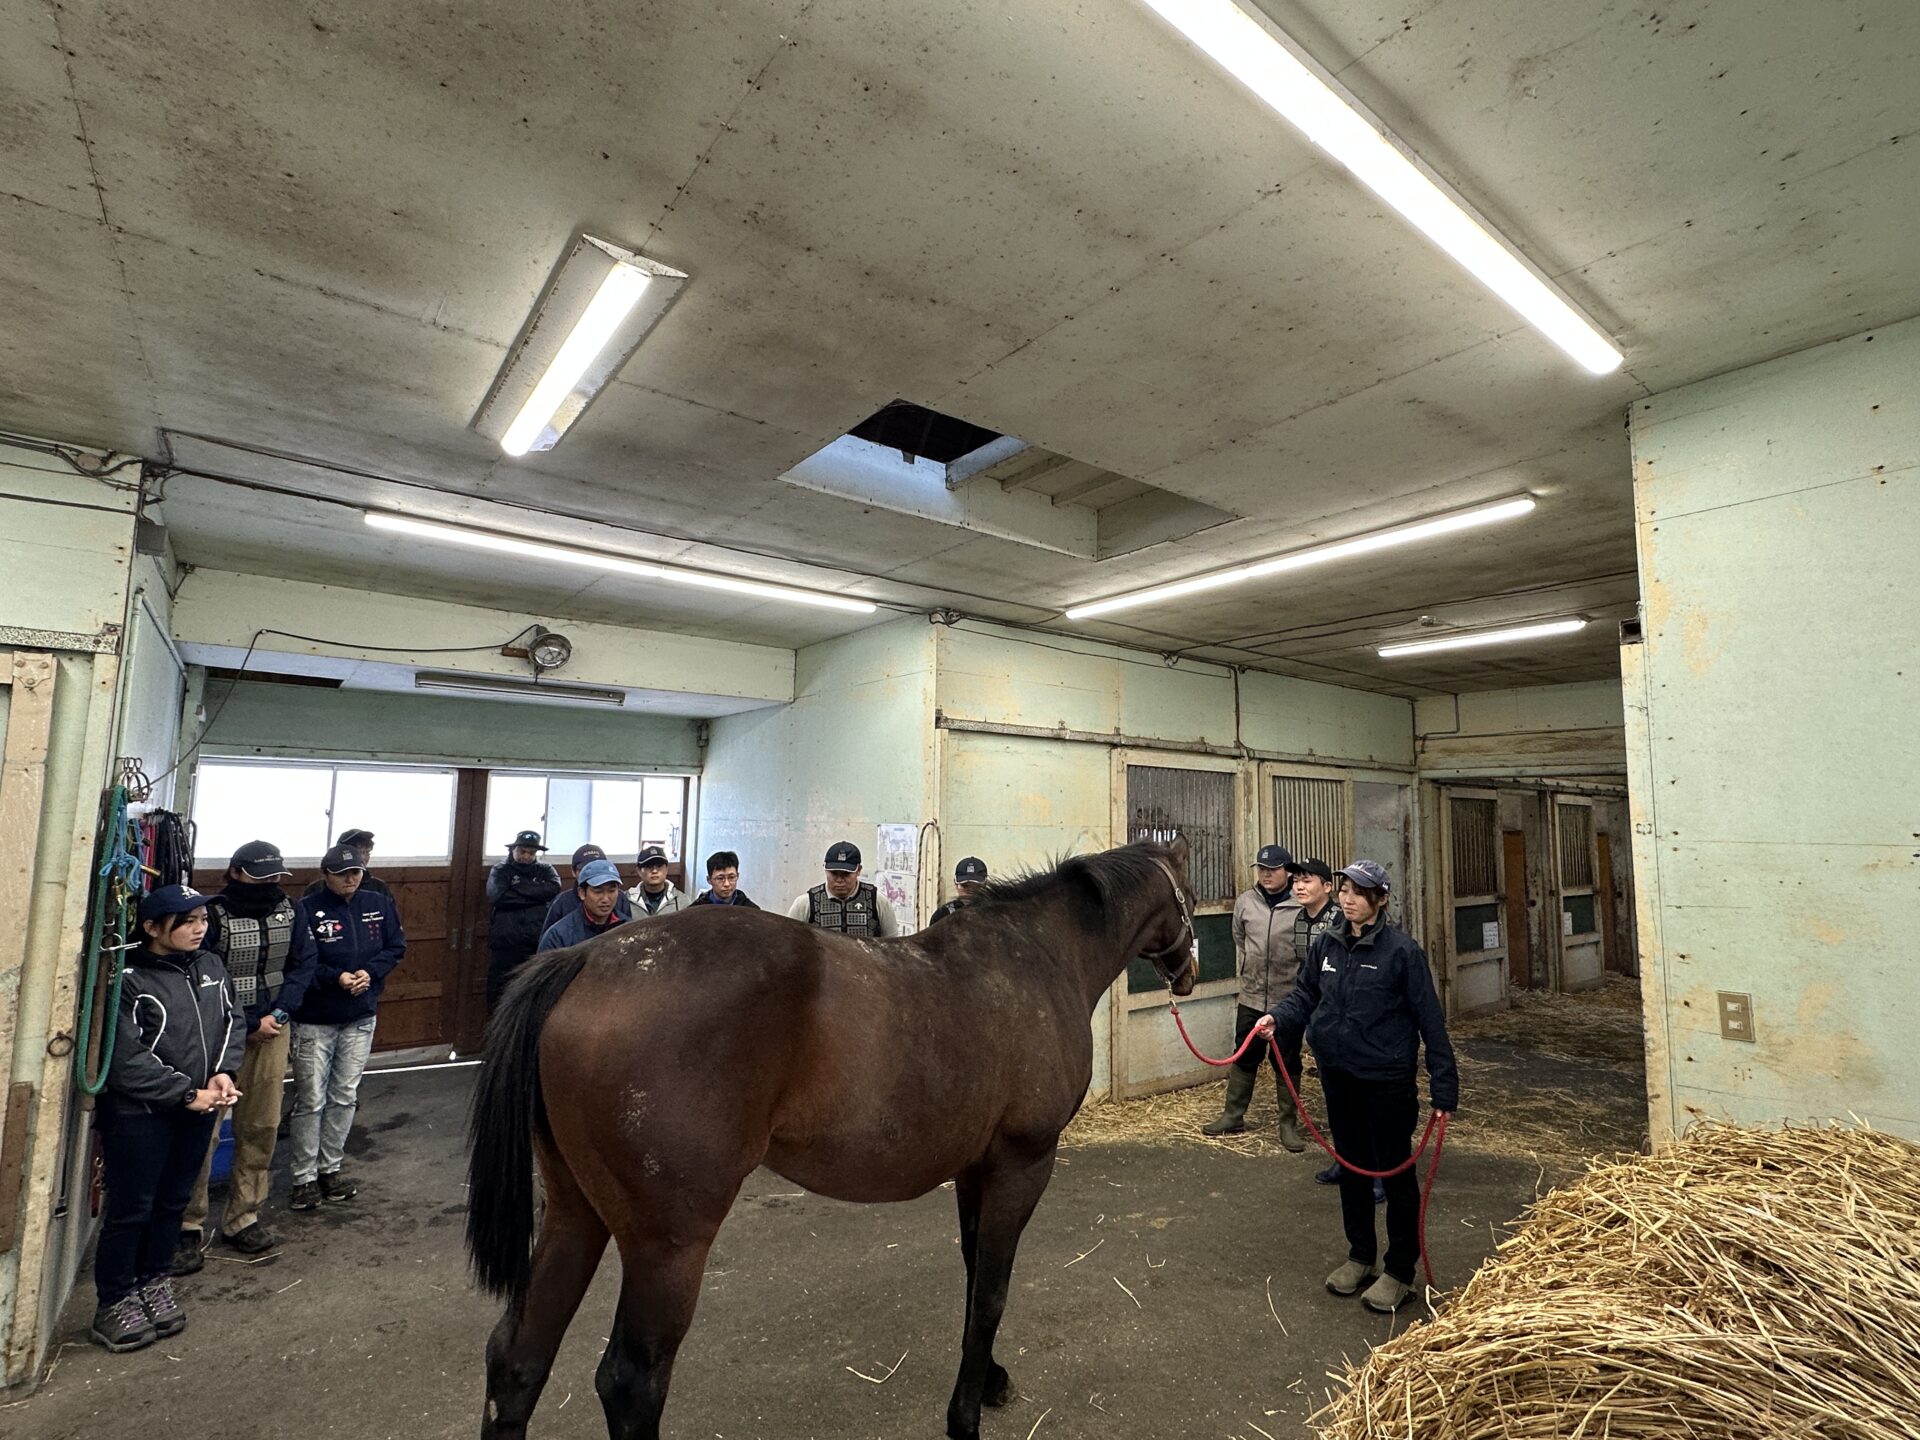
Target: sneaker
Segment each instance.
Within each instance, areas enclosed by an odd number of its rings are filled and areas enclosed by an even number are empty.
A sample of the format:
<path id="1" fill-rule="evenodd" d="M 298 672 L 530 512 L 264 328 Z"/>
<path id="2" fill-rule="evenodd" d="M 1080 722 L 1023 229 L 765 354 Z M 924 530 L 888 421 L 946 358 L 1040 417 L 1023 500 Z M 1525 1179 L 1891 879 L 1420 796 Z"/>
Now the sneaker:
<path id="1" fill-rule="evenodd" d="M 1314 1179 L 1316 1183 L 1324 1185 L 1335 1185 L 1339 1183 L 1342 1166 L 1336 1161 L 1315 1174 Z"/>
<path id="2" fill-rule="evenodd" d="M 196 1230 L 183 1230 L 177 1243 L 170 1274 L 177 1277 L 190 1275 L 198 1272 L 204 1267 L 204 1238 L 201 1232 Z"/>
<path id="3" fill-rule="evenodd" d="M 1414 1286 L 1383 1272 L 1361 1297 L 1362 1303 L 1366 1308 L 1377 1313 L 1391 1314 L 1413 1296 Z"/>
<path id="4" fill-rule="evenodd" d="M 178 1333 L 186 1327 L 187 1318 L 174 1293 L 169 1278 L 162 1276 L 147 1281 L 138 1292 L 158 1338 L 163 1339 Z"/>
<path id="5" fill-rule="evenodd" d="M 1349 1297 L 1359 1292 L 1365 1284 L 1379 1273 L 1370 1266 L 1350 1260 L 1338 1268 L 1327 1277 L 1325 1284 L 1327 1290 L 1336 1296 Z"/>
<path id="6" fill-rule="evenodd" d="M 102 1306 L 97 1309 L 89 1331 L 89 1337 L 111 1352 L 122 1353 L 145 1348 L 158 1338 L 139 1291 L 134 1291 L 109 1306 Z"/>
<path id="7" fill-rule="evenodd" d="M 313 1181 L 297 1183 L 293 1188 L 289 1200 L 289 1208 L 295 1212 L 310 1211 L 319 1208 L 321 1201 L 321 1186 Z"/>
<path id="8" fill-rule="evenodd" d="M 1373 1181 L 1373 1196 L 1376 1206 L 1385 1204 L 1387 1197 L 1384 1182 L 1376 1177 Z"/>
<path id="9" fill-rule="evenodd" d="M 339 1171 L 320 1174 L 318 1182 L 321 1191 L 327 1201 L 336 1202 L 352 1199 L 357 1193 L 357 1182 Z"/>
<path id="10" fill-rule="evenodd" d="M 234 1234 L 221 1236 L 227 1245 L 247 1255 L 262 1255 L 276 1247 L 277 1239 L 262 1223 L 256 1221 Z"/>

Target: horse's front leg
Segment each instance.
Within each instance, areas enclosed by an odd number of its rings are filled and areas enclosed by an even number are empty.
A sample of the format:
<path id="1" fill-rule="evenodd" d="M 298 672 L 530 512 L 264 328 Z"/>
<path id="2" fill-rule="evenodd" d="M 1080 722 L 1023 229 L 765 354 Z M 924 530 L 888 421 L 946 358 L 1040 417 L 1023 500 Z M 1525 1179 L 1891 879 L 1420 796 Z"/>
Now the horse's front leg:
<path id="1" fill-rule="evenodd" d="M 1001 1404 L 1011 1397 L 1012 1385 L 1008 1373 L 992 1359 L 993 1345 L 1006 1300 L 1019 1239 L 1049 1181 L 1056 1153 L 1053 1143 L 1041 1151 L 1014 1152 L 998 1149 L 957 1179 L 963 1253 L 970 1260 L 967 1310 L 961 1365 L 948 1409 L 947 1432 L 951 1440 L 978 1440 L 981 1404 Z M 968 1243 L 970 1210 L 972 1243 Z"/>

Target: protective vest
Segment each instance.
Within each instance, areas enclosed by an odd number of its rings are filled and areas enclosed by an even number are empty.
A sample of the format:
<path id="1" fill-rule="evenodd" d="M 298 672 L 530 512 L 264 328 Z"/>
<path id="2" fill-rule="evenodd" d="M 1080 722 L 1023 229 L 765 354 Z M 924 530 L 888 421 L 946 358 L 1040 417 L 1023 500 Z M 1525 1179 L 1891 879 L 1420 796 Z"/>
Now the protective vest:
<path id="1" fill-rule="evenodd" d="M 808 923 L 824 931 L 843 934 L 856 938 L 878 938 L 877 891 L 873 884 L 861 882 L 853 894 L 843 901 L 831 895 L 824 884 L 814 886 L 809 892 Z"/>
<path id="2" fill-rule="evenodd" d="M 1318 920 L 1310 920 L 1302 906 L 1296 915 L 1293 932 L 1293 945 L 1297 963 L 1304 965 L 1315 939 L 1335 925 L 1342 923 L 1344 916 L 1337 902 L 1330 899 Z"/>
<path id="3" fill-rule="evenodd" d="M 219 907 L 219 936 L 223 961 L 234 989 L 235 1001 L 243 1010 L 254 1006 L 261 998 L 276 995 L 285 980 L 285 967 L 292 945 L 296 907 L 285 896 L 266 916 L 250 917 L 237 914 L 216 895 L 209 898 L 209 905 Z"/>

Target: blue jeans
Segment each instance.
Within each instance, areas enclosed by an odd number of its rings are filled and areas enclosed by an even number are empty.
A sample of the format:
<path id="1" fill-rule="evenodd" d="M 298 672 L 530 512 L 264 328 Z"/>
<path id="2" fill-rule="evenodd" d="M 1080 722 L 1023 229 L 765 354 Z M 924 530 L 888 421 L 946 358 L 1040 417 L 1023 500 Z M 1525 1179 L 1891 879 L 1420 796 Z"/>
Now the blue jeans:
<path id="1" fill-rule="evenodd" d="M 314 1182 L 320 1173 L 336 1173 L 342 1165 L 346 1140 L 357 1108 L 357 1091 L 374 1039 L 376 1016 L 338 1025 L 295 1023 L 290 1048 L 296 1092 L 289 1133 L 292 1177 L 295 1184 Z"/>

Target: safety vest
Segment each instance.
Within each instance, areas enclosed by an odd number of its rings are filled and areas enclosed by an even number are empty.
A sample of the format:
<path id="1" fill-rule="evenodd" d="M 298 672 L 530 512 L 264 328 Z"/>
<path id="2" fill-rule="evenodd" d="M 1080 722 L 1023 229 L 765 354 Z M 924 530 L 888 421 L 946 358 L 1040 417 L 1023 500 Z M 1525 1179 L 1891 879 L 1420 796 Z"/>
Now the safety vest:
<path id="1" fill-rule="evenodd" d="M 1303 906 L 1296 915 L 1294 925 L 1293 944 L 1297 962 L 1304 965 L 1315 939 L 1343 920 L 1344 916 L 1336 900 L 1330 899 L 1318 920 L 1309 920 Z"/>
<path id="2" fill-rule="evenodd" d="M 854 938 L 878 938 L 877 891 L 874 885 L 862 882 L 852 895 L 843 901 L 831 895 L 824 884 L 814 886 L 809 892 L 808 923 L 825 931 L 844 934 Z"/>
<path id="3" fill-rule="evenodd" d="M 290 952 L 296 912 L 291 901 L 283 896 L 274 909 L 261 918 L 237 915 L 216 894 L 208 902 L 219 911 L 219 937 L 222 961 L 233 984 L 236 1002 L 241 1008 L 253 1007 L 261 996 L 275 996 L 284 982 L 286 961 Z"/>

